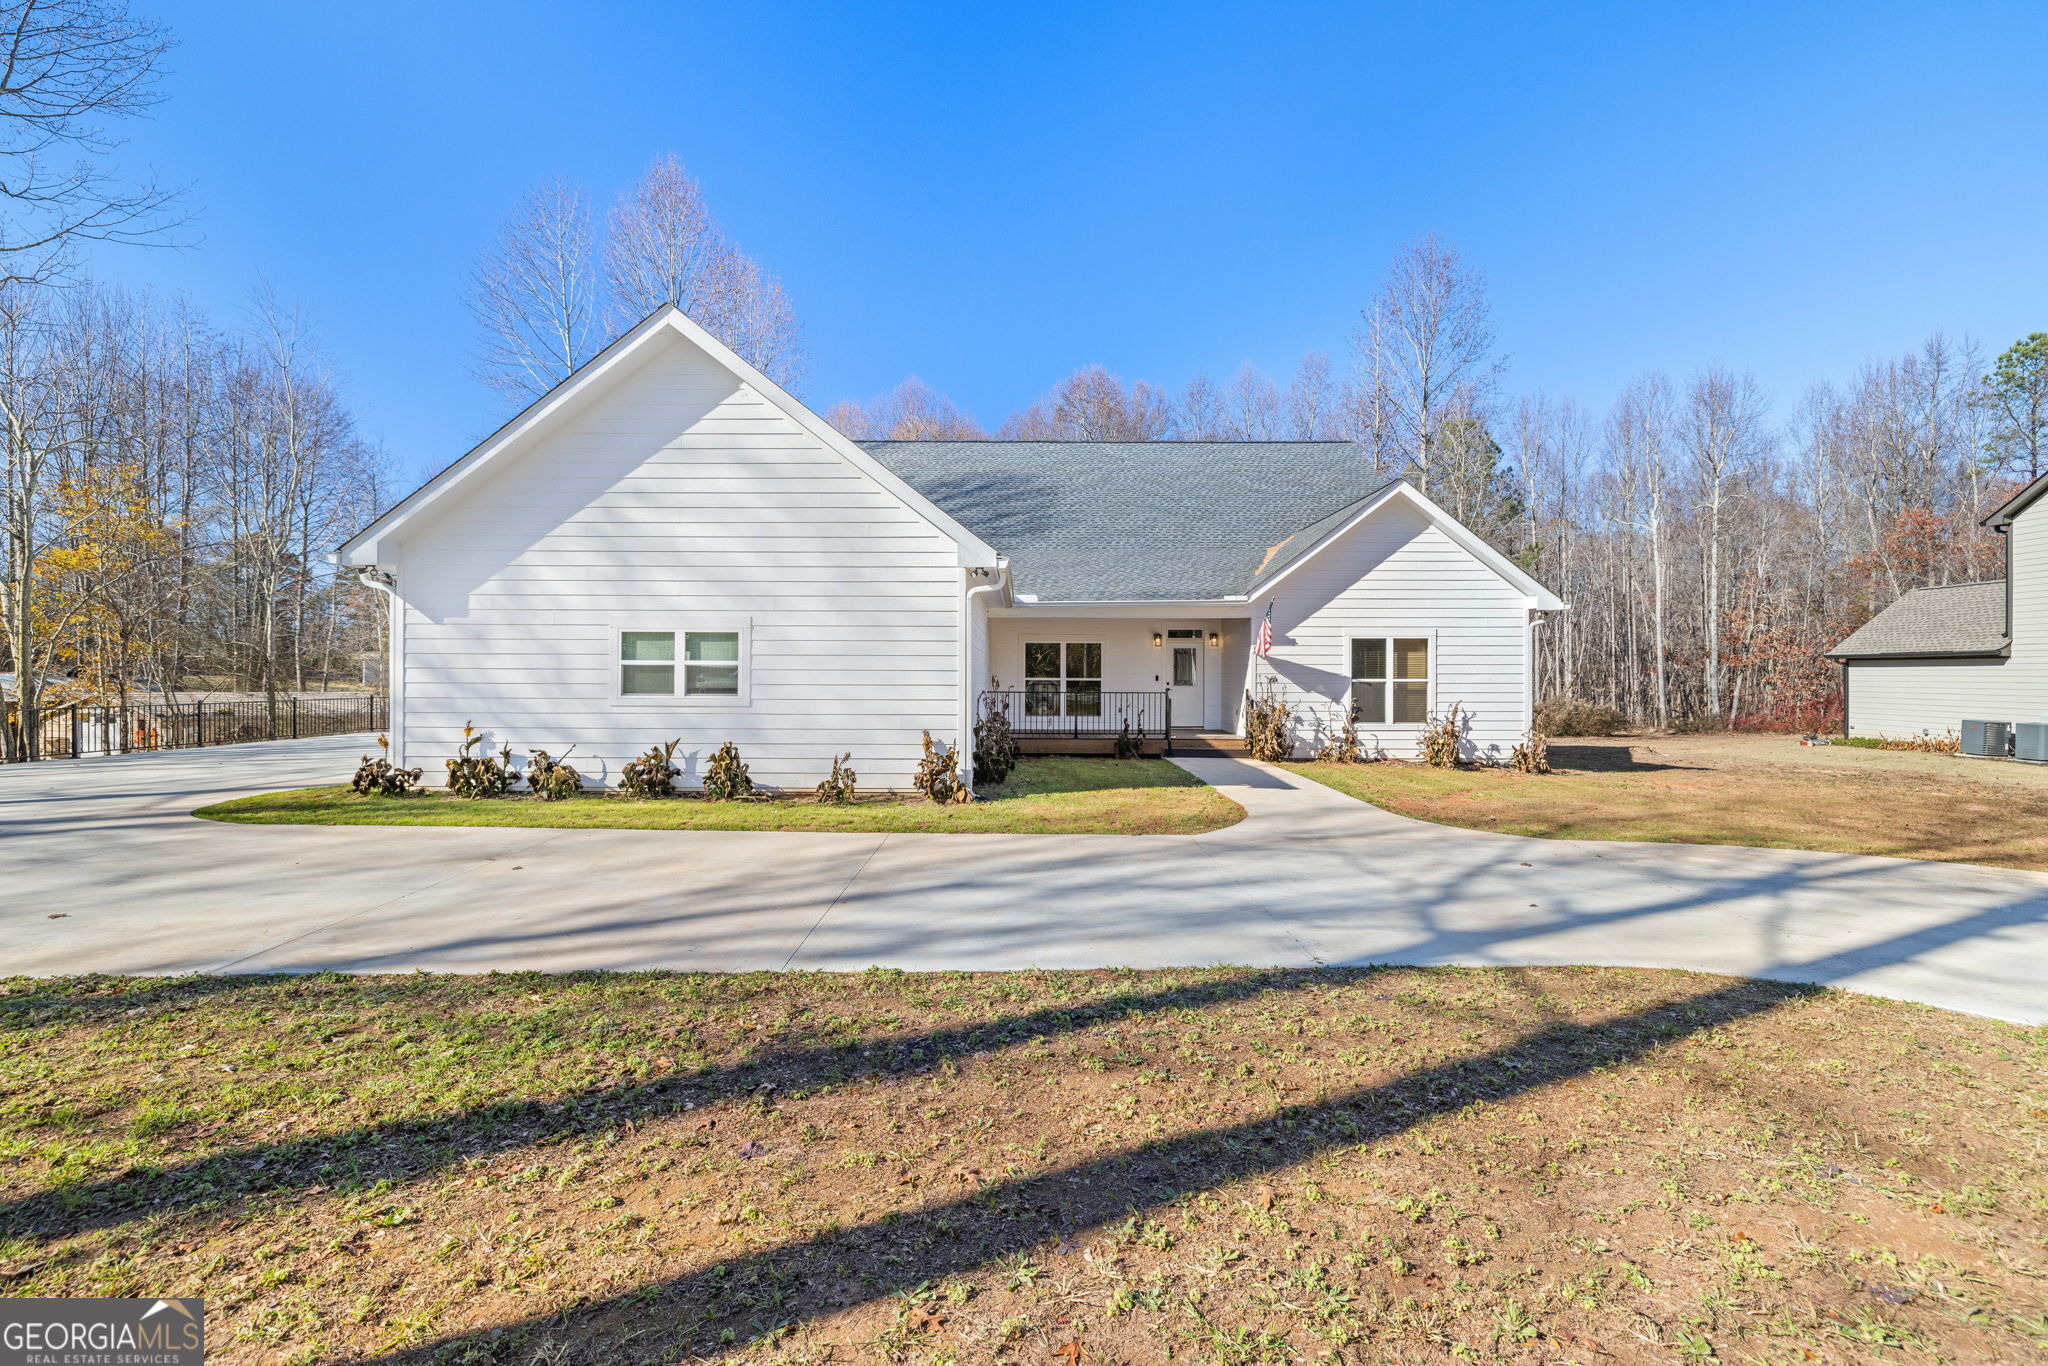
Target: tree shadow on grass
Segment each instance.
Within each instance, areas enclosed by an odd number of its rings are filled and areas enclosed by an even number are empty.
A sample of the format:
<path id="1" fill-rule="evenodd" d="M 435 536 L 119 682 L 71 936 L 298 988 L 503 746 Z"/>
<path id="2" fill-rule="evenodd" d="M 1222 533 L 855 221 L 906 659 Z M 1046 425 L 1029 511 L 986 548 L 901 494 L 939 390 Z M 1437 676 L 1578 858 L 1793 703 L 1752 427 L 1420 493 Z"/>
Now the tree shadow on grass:
<path id="1" fill-rule="evenodd" d="M 1643 1058 L 1669 1042 L 1756 1016 L 1822 989 L 1798 984 L 1744 981 L 1595 1023 L 1555 1022 L 1487 1052 L 1430 1067 L 1315 1104 L 1294 1106 L 1242 1123 L 1207 1128 L 1034 1176 L 994 1182 L 963 1198 L 890 1213 L 852 1228 L 725 1260 L 671 1281 L 647 1285 L 570 1312 L 445 1338 L 382 1358 L 394 1362 L 499 1360 L 542 1330 L 572 1342 L 575 1361 L 660 1360 L 713 1356 L 815 1319 L 1017 1255 L 1237 1181 L 1276 1172 L 1343 1146 L 1380 1142 L 1429 1121 Z"/>
<path id="2" fill-rule="evenodd" d="M 557 1098 L 511 1100 L 439 1115 L 272 1143 L 252 1144 L 166 1166 L 140 1165 L 111 1178 L 72 1184 L 0 1206 L 0 1235 L 47 1241 L 117 1224 L 148 1210 L 153 1218 L 187 1212 L 221 1213 L 255 1198 L 274 1199 L 318 1187 L 340 1189 L 414 1180 L 477 1156 L 564 1138 L 611 1131 L 628 1123 L 749 1096 L 769 1082 L 787 1096 L 870 1076 L 910 1074 L 945 1060 L 1168 1011 L 1207 1008 L 1320 983 L 1360 980 L 1381 968 L 1251 970 L 1222 979 L 1149 991 L 1128 991 L 907 1036 L 888 1036 L 775 1053 L 672 1077 L 602 1086 Z M 110 999 L 101 1019 L 135 1005 L 138 994 L 153 993 L 157 1002 L 203 996 L 208 990 L 290 989 L 305 978 L 219 977 L 153 984 Z"/>

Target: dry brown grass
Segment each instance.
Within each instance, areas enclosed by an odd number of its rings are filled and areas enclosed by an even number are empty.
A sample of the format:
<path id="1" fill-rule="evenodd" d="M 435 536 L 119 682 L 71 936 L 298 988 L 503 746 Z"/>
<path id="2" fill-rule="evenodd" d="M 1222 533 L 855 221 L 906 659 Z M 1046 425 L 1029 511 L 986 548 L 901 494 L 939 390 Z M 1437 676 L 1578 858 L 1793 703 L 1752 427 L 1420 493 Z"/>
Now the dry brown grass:
<path id="1" fill-rule="evenodd" d="M 1702 976 L 1613 969 L 974 973 L 12 981 L 0 993 L 0 1271 L 13 1295 L 205 1295 L 213 1360 L 224 1362 L 1214 1362 L 2018 1362 L 2048 1350 L 2048 1033 L 1871 998 Z"/>
<path id="2" fill-rule="evenodd" d="M 1444 770 L 1393 762 L 1356 766 L 1302 764 L 1291 768 L 1387 810 L 1442 824 L 1541 837 L 1742 845 L 1894 856 L 2048 870 L 2048 772 L 2032 767 L 1940 755 L 1832 746 L 1806 749 L 1786 736 L 1707 735 L 1552 742 L 1549 754 L 1555 773 L 1539 777 L 1500 769 Z"/>

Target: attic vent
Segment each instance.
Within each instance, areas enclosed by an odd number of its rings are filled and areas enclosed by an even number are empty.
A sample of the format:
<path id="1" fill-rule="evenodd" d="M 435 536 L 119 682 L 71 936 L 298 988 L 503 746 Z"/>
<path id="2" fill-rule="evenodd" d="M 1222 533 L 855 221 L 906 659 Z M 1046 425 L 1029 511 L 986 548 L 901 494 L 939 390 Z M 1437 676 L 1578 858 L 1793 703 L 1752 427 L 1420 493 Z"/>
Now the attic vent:
<path id="1" fill-rule="evenodd" d="M 1975 757 L 2005 757 L 2011 752 L 2012 728 L 2008 722 L 1965 720 L 1962 724 L 1961 753 Z"/>
<path id="2" fill-rule="evenodd" d="M 2026 762 L 2039 763 L 2048 763 L 2048 723 L 2020 723 L 2014 727 L 2013 757 Z"/>

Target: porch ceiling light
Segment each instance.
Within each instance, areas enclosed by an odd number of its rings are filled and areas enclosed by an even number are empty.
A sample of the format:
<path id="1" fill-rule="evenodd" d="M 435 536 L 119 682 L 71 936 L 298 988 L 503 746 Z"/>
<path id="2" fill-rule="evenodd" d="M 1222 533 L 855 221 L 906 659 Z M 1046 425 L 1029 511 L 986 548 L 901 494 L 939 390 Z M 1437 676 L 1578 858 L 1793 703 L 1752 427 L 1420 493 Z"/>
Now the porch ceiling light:
<path id="1" fill-rule="evenodd" d="M 1219 648 L 1221 644 L 1221 637 L 1219 632 L 1212 631 L 1207 634 L 1207 644 L 1209 648 Z"/>
<path id="2" fill-rule="evenodd" d="M 1163 633 L 1156 631 L 1152 634 L 1152 646 L 1156 648 L 1163 646 Z"/>

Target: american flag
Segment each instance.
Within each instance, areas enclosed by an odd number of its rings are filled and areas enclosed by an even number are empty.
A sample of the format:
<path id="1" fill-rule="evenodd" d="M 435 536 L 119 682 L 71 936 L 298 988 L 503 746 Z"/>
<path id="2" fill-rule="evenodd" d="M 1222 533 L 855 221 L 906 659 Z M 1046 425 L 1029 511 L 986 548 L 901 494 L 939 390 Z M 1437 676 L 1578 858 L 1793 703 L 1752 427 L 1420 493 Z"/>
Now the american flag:
<path id="1" fill-rule="evenodd" d="M 1254 654 L 1259 657 L 1265 657 L 1269 655 L 1273 642 L 1272 605 L 1270 601 L 1258 631 L 1253 649 Z"/>

